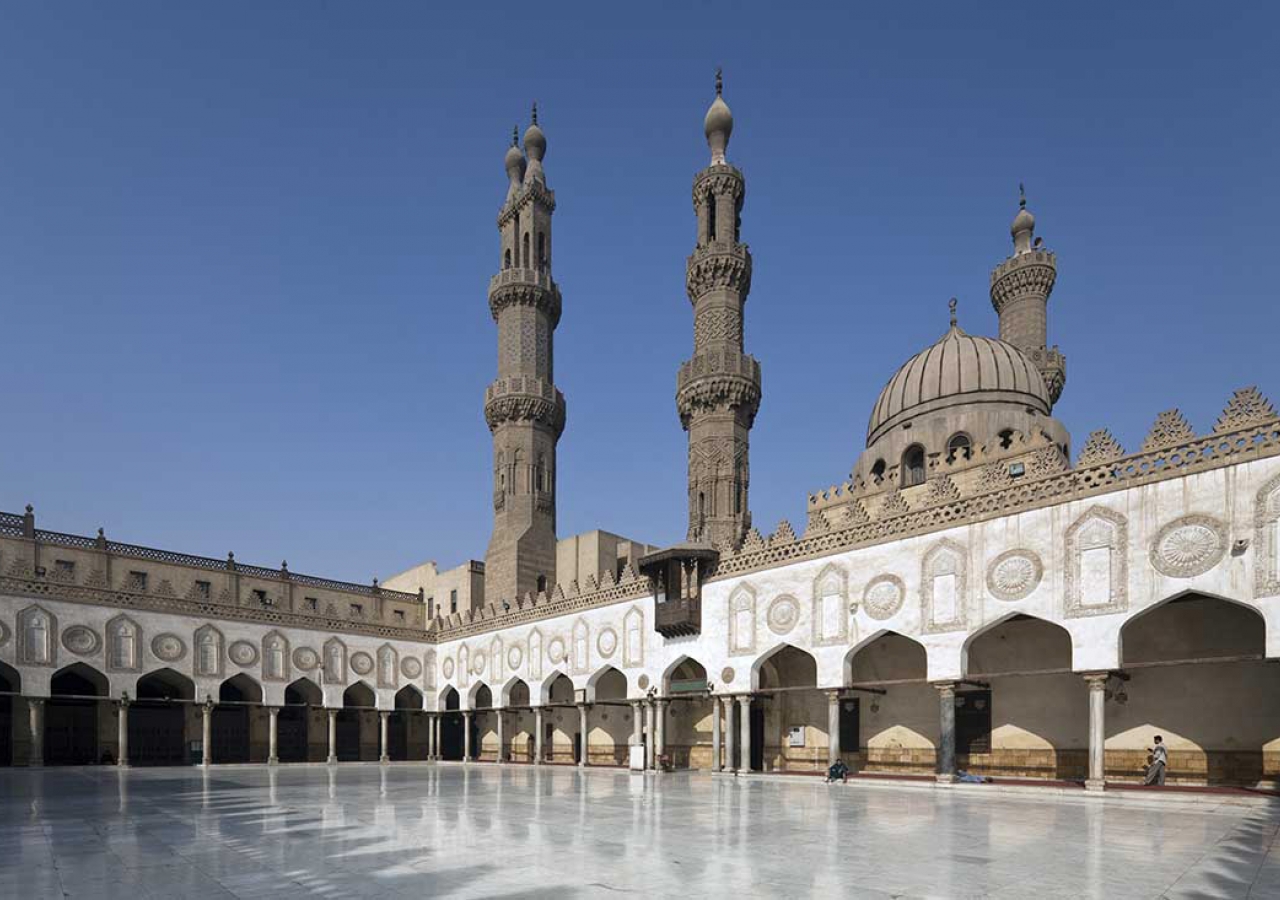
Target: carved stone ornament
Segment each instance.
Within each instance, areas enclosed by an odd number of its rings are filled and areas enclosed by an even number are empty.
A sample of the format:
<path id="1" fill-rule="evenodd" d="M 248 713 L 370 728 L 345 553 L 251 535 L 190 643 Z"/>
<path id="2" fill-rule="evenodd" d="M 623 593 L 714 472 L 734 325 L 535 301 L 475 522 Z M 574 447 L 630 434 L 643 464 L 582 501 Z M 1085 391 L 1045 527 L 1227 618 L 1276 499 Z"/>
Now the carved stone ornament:
<path id="1" fill-rule="evenodd" d="M 563 638 L 557 636 L 551 639 L 548 643 L 548 647 L 547 652 L 549 661 L 554 665 L 561 663 L 565 659 L 566 653 L 566 646 Z"/>
<path id="2" fill-rule="evenodd" d="M 1255 499 L 1253 544 L 1257 555 L 1254 562 L 1254 594 L 1258 598 L 1280 595 L 1280 474 L 1264 484 L 1258 491 Z"/>
<path id="3" fill-rule="evenodd" d="M 319 654 L 315 649 L 308 647 L 299 647 L 293 651 L 293 662 L 294 666 L 303 671 L 313 671 L 320 665 L 320 658 Z"/>
<path id="4" fill-rule="evenodd" d="M 721 673 L 721 679 L 723 684 L 731 683 L 735 677 L 735 670 L 731 667 L 725 667 Z"/>
<path id="5" fill-rule="evenodd" d="M 177 662 L 185 657 L 187 650 L 185 643 L 178 635 L 171 633 L 162 633 L 152 638 L 151 647 L 153 655 L 158 659 L 165 662 Z"/>
<path id="6" fill-rule="evenodd" d="M 597 649 L 600 655 L 605 658 L 611 658 L 617 648 L 618 638 L 616 631 L 609 627 L 605 627 L 600 632 L 597 639 Z"/>
<path id="7" fill-rule="evenodd" d="M 508 664 L 511 669 L 518 669 L 523 661 L 523 650 L 519 644 L 514 644 L 508 649 L 507 656 L 507 660 Z"/>
<path id="8" fill-rule="evenodd" d="M 766 622 L 771 631 L 780 636 L 790 633 L 797 623 L 800 615 L 800 607 L 798 601 L 787 594 L 776 598 L 772 601 L 766 614 Z"/>
<path id="9" fill-rule="evenodd" d="M 362 676 L 366 676 L 372 672 L 374 668 L 374 662 L 372 656 L 364 651 L 358 651 L 350 655 L 350 665 L 353 671 Z"/>
<path id="10" fill-rule="evenodd" d="M 1210 570 L 1220 562 L 1225 554 L 1228 545 L 1224 525 L 1215 518 L 1201 515 L 1191 515 L 1177 519 L 1162 527 L 1151 544 L 1151 562 L 1159 572 L 1171 577 L 1188 578 L 1200 575 Z"/>
<path id="11" fill-rule="evenodd" d="M 8 643 L 10 636 L 10 632 L 7 626 L 2 622 L 0 622 L 0 647 L 4 646 Z"/>
<path id="12" fill-rule="evenodd" d="M 871 580 L 864 590 L 863 607 L 868 616 L 876 620 L 885 620 L 891 618 L 901 610 L 906 594 L 905 585 L 899 577 L 889 574 L 883 574 Z"/>
<path id="13" fill-rule="evenodd" d="M 638 687 L 642 690 L 646 690 L 650 684 L 650 680 L 647 674 L 640 674 L 638 681 Z"/>
<path id="14" fill-rule="evenodd" d="M 402 660 L 400 667 L 401 672 L 405 678 L 412 679 L 418 678 L 422 672 L 422 664 L 416 657 L 407 657 Z"/>
<path id="15" fill-rule="evenodd" d="M 254 645 L 246 641 L 240 640 L 232 643 L 229 648 L 228 653 L 230 659 L 240 667 L 248 667 L 254 665 L 258 660 L 258 650 Z"/>
<path id="16" fill-rule="evenodd" d="M 62 642 L 64 647 L 71 652 L 80 656 L 87 656 L 97 652 L 101 645 L 101 641 L 99 635 L 91 629 L 83 625 L 74 625 L 64 630 L 62 637 Z"/>
<path id="17" fill-rule="evenodd" d="M 455 669 L 455 664 L 452 657 L 446 657 L 442 664 L 442 673 L 446 679 L 453 677 Z"/>
<path id="18" fill-rule="evenodd" d="M 472 674 L 482 675 L 485 671 L 487 660 L 486 653 L 482 650 L 476 650 L 472 656 L 471 667 Z"/>
<path id="19" fill-rule="evenodd" d="M 987 586 L 990 593 L 999 600 L 1011 602 L 1021 600 L 1030 595 L 1039 584 L 1043 576 L 1043 565 L 1039 556 L 1031 550 L 1021 549 L 1012 549 L 1001 554 L 991 561 L 987 570 Z"/>

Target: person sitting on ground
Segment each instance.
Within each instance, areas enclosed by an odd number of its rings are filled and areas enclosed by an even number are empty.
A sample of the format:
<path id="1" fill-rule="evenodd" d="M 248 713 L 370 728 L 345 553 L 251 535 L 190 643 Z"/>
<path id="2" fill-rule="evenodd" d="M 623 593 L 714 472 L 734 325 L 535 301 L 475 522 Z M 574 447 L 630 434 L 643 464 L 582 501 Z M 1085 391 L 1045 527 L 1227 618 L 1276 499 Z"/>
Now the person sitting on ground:
<path id="1" fill-rule="evenodd" d="M 838 759 L 828 769 L 827 776 L 824 780 L 825 783 L 834 783 L 837 779 L 846 784 L 850 771 L 849 767 L 844 763 L 842 759 Z"/>
<path id="2" fill-rule="evenodd" d="M 1155 735 L 1154 740 L 1154 747 L 1149 750 L 1151 757 L 1151 762 L 1147 769 L 1146 776 L 1144 780 L 1144 785 L 1164 785 L 1168 758 L 1168 754 L 1161 735 Z"/>

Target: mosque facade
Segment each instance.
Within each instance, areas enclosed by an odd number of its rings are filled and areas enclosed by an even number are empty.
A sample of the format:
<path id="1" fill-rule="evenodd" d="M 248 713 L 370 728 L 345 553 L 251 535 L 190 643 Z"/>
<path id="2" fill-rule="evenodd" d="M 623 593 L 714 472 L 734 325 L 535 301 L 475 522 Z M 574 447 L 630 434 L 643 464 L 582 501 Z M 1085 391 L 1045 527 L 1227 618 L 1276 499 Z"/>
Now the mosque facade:
<path id="1" fill-rule="evenodd" d="M 694 353 L 677 371 L 676 412 L 688 438 L 688 523 L 684 542 L 664 548 L 605 532 L 556 536 L 557 442 L 569 418 L 554 376 L 554 333 L 563 312 L 550 239 L 556 199 L 544 167 L 548 140 L 536 118 L 506 152 L 507 193 L 498 216 L 499 266 L 487 293 L 498 344 L 498 371 L 483 400 L 493 450 L 493 531 L 485 558 L 442 573 L 430 562 L 369 586 L 141 546 L 37 528 L 34 512 L 0 514 L 0 763 L 150 765 L 428 760 L 547 765 L 633 765 L 739 773 L 820 772 L 839 757 L 858 774 L 953 781 L 957 772 L 1083 784 L 1090 790 L 1141 779 L 1154 734 L 1165 737 L 1171 782 L 1277 787 L 1280 765 L 1280 415 L 1255 387 L 1236 391 L 1211 429 L 1198 431 L 1175 409 L 1158 414 L 1141 448 L 1129 452 L 1104 428 L 1076 443 L 1053 411 L 1066 385 L 1066 356 L 1048 340 L 1057 264 L 1023 198 L 1011 226 L 1012 252 L 991 271 L 990 299 L 999 317 L 998 337 L 968 334 L 957 321 L 894 372 L 872 407 L 864 449 L 845 480 L 807 495 L 803 522 L 758 530 L 749 511 L 749 437 L 763 394 L 760 362 L 746 352 L 744 324 L 753 264 L 742 224 L 747 179 L 728 157 L 733 120 L 719 82 L 704 124 L 711 161 L 693 179 L 696 243 L 686 263 Z"/>

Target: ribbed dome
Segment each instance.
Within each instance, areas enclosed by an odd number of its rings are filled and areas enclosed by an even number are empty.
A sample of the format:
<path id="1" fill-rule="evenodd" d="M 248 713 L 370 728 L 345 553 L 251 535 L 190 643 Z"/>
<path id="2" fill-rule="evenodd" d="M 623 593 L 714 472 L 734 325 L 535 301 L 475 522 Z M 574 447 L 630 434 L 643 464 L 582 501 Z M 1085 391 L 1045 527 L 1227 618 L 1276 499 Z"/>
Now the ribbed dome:
<path id="1" fill-rule="evenodd" d="M 868 427 L 868 446 L 889 429 L 921 414 L 959 405 L 1004 401 L 1023 404 L 1047 416 L 1050 411 L 1049 395 L 1040 372 L 1033 363 L 1014 346 L 997 339 L 968 335 L 954 323 L 947 333 L 936 343 L 908 360 L 889 381 L 873 408 Z"/>

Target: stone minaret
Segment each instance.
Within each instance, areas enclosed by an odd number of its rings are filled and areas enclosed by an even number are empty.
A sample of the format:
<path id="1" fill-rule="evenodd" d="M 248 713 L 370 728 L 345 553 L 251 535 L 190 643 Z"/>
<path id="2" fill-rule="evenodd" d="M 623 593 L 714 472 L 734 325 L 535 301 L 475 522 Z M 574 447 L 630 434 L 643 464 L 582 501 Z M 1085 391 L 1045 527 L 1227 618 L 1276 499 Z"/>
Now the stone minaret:
<path id="1" fill-rule="evenodd" d="M 1065 384 L 1065 359 L 1056 346 L 1047 346 L 1047 304 L 1056 279 L 1056 255 L 1043 247 L 1041 239 L 1034 239 L 1035 218 L 1027 209 L 1025 195 L 1020 186 L 1020 209 L 1011 226 L 1014 248 L 1013 254 L 992 271 L 990 294 L 992 303 L 999 317 L 999 338 L 1019 348 L 1039 369 L 1049 390 L 1051 403 L 1057 403 Z"/>
<path id="2" fill-rule="evenodd" d="M 689 434 L 688 483 L 689 520 L 688 541 L 706 542 L 722 548 L 738 545 L 752 524 L 748 503 L 749 469 L 749 435 L 761 398 L 760 366 L 753 357 L 744 353 L 744 306 L 750 287 L 752 260 L 748 247 L 740 241 L 740 216 L 745 193 L 744 175 L 724 157 L 733 126 L 732 114 L 722 98 L 722 79 L 717 71 L 716 96 L 705 117 L 705 134 L 711 150 L 711 164 L 694 177 L 693 201 L 698 221 L 697 247 L 687 261 L 687 292 L 694 309 L 694 350 L 692 359 L 682 364 L 678 377 L 677 405 L 683 427 Z"/>
<path id="3" fill-rule="evenodd" d="M 542 163 L 546 149 L 546 138 L 538 124 L 535 104 L 530 125 L 523 137 L 523 155 L 514 136 L 504 162 L 510 185 L 497 221 L 501 236 L 502 271 L 489 282 L 489 308 L 498 328 L 498 378 L 486 389 L 485 416 L 493 436 L 494 476 L 493 486 L 494 528 L 486 555 L 485 596 L 492 603 L 551 588 L 556 582 L 556 446 L 565 424 L 565 400 L 553 381 L 553 334 L 561 315 L 561 294 L 551 275 L 552 246 L 551 221 L 555 206 L 554 194 L 546 185 Z"/>

